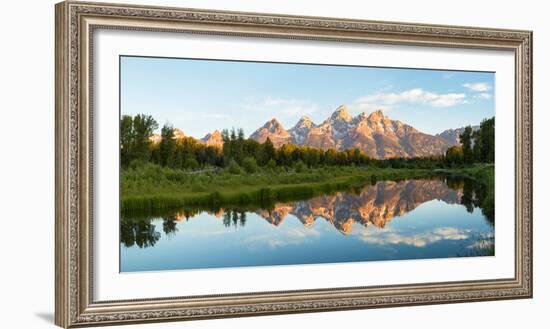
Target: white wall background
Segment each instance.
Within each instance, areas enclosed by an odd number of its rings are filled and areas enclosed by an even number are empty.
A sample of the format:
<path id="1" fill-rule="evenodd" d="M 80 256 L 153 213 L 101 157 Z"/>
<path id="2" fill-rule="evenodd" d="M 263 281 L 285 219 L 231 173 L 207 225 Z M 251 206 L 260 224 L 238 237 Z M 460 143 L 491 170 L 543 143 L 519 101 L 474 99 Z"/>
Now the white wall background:
<path id="1" fill-rule="evenodd" d="M 0 328 L 53 328 L 54 286 L 54 24 L 54 0 L 28 0 L 3 3 L 0 21 L 0 150 L 0 221 L 5 223 L 0 233 L 0 301 L 2 312 Z M 550 24 L 545 2 L 532 0 L 514 1 L 409 1 L 405 0 L 365 1 L 266 0 L 260 1 L 232 0 L 177 1 L 173 0 L 131 1 L 117 0 L 123 2 L 216 9 L 415 22 L 525 29 L 534 30 L 534 130 L 535 143 L 534 174 L 535 182 L 534 198 L 535 298 L 531 300 L 506 301 L 308 314 L 130 326 L 124 328 L 220 328 L 237 327 L 244 328 L 323 327 L 366 326 L 376 328 L 413 327 L 432 328 L 517 327 L 536 328 L 545 327 L 545 312 L 550 304 L 550 267 L 544 253 L 550 249 L 550 240 L 546 236 L 550 228 L 550 222 L 546 220 L 544 184 L 549 182 L 548 168 L 550 163 L 545 144 L 550 138 L 550 129 L 544 127 L 549 119 L 550 97 L 547 91 L 550 86 Z"/>

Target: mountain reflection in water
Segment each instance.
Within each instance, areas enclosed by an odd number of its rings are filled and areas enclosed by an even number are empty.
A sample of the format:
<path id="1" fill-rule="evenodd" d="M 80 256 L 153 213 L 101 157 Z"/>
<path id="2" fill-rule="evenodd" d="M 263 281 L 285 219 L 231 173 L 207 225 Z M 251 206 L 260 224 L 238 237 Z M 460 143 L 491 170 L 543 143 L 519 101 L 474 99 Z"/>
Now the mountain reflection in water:
<path id="1" fill-rule="evenodd" d="M 487 193 L 485 186 L 472 180 L 440 178 L 380 182 L 353 190 L 293 202 L 277 203 L 266 210 L 253 204 L 246 207 L 229 207 L 214 209 L 188 208 L 151 214 L 139 213 L 123 214 L 120 226 L 121 251 L 121 266 L 123 271 L 238 266 L 292 264 L 366 260 L 423 258 L 490 255 L 494 253 L 494 228 L 493 205 L 483 201 Z M 173 251 L 183 245 L 191 249 L 208 242 L 211 252 L 200 250 L 194 254 L 188 253 L 162 263 L 158 259 L 158 253 L 148 256 L 144 250 L 152 249 L 165 240 L 169 241 L 165 247 Z M 366 243 L 371 247 L 364 251 L 354 250 L 351 256 L 338 256 L 335 249 L 330 257 L 312 256 L 316 247 L 319 251 L 329 245 L 341 249 L 358 241 Z M 242 256 L 231 261 L 213 259 L 212 255 L 218 246 L 222 251 L 224 244 L 239 250 Z M 287 255 L 283 257 L 261 249 L 250 247 L 252 242 L 257 243 L 270 241 L 269 246 L 284 246 Z M 312 250 L 296 249 L 296 235 Z M 389 245 L 396 246 L 397 251 L 381 251 L 376 248 Z M 416 208 L 423 208 L 426 203 L 424 212 L 414 216 Z M 425 250 L 428 244 L 435 245 L 436 250 Z M 294 255 L 310 252 L 310 257 Z M 400 217 L 399 225 L 390 222 Z M 330 226 L 337 235 L 330 234 Z M 146 257 L 157 257 L 147 262 Z M 185 257 L 193 260 L 186 263 Z"/>

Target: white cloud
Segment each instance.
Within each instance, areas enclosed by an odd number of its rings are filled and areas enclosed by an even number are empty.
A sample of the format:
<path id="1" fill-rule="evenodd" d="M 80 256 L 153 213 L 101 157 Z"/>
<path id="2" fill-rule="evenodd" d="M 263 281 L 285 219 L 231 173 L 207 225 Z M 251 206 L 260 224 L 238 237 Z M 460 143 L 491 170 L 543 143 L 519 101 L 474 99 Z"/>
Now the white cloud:
<path id="1" fill-rule="evenodd" d="M 383 107 L 390 107 L 402 103 L 417 103 L 426 104 L 435 107 L 450 107 L 459 104 L 465 103 L 466 99 L 466 95 L 463 93 L 447 93 L 441 94 L 424 90 L 420 88 L 415 88 L 409 90 L 397 93 L 378 93 L 361 97 L 355 102 L 354 106 L 362 110 L 372 109 L 374 106 Z"/>
<path id="2" fill-rule="evenodd" d="M 482 82 L 479 82 L 475 83 L 466 83 L 462 86 L 472 91 L 479 92 L 486 92 L 490 90 L 492 88 L 491 87 L 488 83 Z"/>
<path id="3" fill-rule="evenodd" d="M 494 232 L 488 232 L 480 234 L 479 235 L 479 239 L 474 242 L 468 246 L 466 247 L 469 249 L 483 249 L 488 248 L 494 246 L 495 242 L 494 240 L 495 240 Z"/>
<path id="4" fill-rule="evenodd" d="M 484 93 L 486 92 L 482 93 L 481 93 L 475 96 L 475 98 L 488 100 L 489 99 L 493 96 L 489 93 Z"/>
<path id="5" fill-rule="evenodd" d="M 469 238 L 468 231 L 450 227 L 440 227 L 442 228 L 437 228 L 432 231 L 409 235 L 391 231 L 382 231 L 382 233 L 377 234 L 373 234 L 373 232 L 361 236 L 361 240 L 369 243 L 373 243 L 382 245 L 391 244 L 404 244 L 418 247 L 422 247 L 435 242 L 445 240 L 465 240 Z"/>
<path id="6" fill-rule="evenodd" d="M 279 228 L 279 231 L 275 232 L 276 234 L 257 235 L 246 239 L 242 242 L 250 249 L 255 250 L 261 249 L 266 246 L 273 249 L 290 245 L 297 245 L 309 243 L 314 239 L 318 239 L 321 234 L 318 230 L 311 228 L 291 228 L 289 229 Z"/>

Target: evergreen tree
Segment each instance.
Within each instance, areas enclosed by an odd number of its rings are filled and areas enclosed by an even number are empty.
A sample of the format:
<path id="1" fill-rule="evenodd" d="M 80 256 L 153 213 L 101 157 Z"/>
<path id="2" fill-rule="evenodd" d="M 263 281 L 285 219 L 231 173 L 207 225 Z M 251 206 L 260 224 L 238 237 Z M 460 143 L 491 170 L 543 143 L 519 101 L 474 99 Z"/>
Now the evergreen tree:
<path id="1" fill-rule="evenodd" d="M 151 143 L 150 138 L 155 130 L 158 129 L 158 124 L 151 115 L 137 114 L 133 119 L 133 133 L 134 139 L 132 153 L 131 157 L 134 159 L 140 160 L 145 162 L 149 161 L 151 153 L 150 148 Z"/>
<path id="2" fill-rule="evenodd" d="M 177 149 L 176 147 L 174 160 L 173 164 L 173 168 L 177 169 L 181 169 L 184 168 L 184 158 L 183 160 L 184 155 L 181 149 Z"/>
<path id="3" fill-rule="evenodd" d="M 464 131 L 459 137 L 462 145 L 462 149 L 463 153 L 464 161 L 466 164 L 470 164 L 474 161 L 472 145 L 472 130 L 471 126 L 467 126 Z"/>
<path id="4" fill-rule="evenodd" d="M 481 152 L 483 162 L 494 163 L 495 155 L 495 117 L 489 119 L 485 119 L 481 122 L 480 126 L 480 130 Z"/>
<path id="5" fill-rule="evenodd" d="M 174 130 L 173 126 L 167 123 L 162 127 L 161 132 L 161 141 L 159 146 L 161 165 L 171 167 L 173 168 L 175 166 L 176 154 L 176 142 L 174 138 Z"/>
<path id="6" fill-rule="evenodd" d="M 131 159 L 131 155 L 134 137 L 133 126 L 133 120 L 131 116 L 127 115 L 123 115 L 120 122 L 120 152 L 121 162 L 122 166 L 127 167 Z"/>
<path id="7" fill-rule="evenodd" d="M 262 162 L 263 164 L 267 164 L 270 160 L 276 161 L 276 150 L 274 146 L 269 137 L 268 137 L 264 143 L 263 146 L 263 157 Z"/>
<path id="8" fill-rule="evenodd" d="M 473 152 L 473 158 L 475 162 L 484 162 L 483 160 L 482 147 L 481 134 L 481 130 L 477 130 L 479 131 L 474 131 L 472 132 L 473 146 L 472 150 Z"/>

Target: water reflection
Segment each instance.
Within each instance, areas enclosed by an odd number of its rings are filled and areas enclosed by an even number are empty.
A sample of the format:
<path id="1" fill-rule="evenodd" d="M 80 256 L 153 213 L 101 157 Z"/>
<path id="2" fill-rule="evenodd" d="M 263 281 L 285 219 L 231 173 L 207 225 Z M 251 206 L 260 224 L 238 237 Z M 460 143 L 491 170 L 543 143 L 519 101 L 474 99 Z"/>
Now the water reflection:
<path id="1" fill-rule="evenodd" d="M 147 270 L 233 266 L 291 264 L 367 260 L 494 255 L 494 211 L 493 201 L 485 186 L 474 181 L 447 177 L 431 179 L 386 181 L 356 189 L 292 202 L 278 203 L 268 208 L 262 208 L 256 205 L 210 209 L 190 208 L 154 213 L 133 213 L 123 214 L 120 227 L 121 253 L 121 270 Z M 184 245 L 190 249 L 208 243 L 209 250 L 198 249 L 195 253 L 181 254 L 174 258 L 144 253 L 144 249 L 157 249 L 157 243 L 168 241 L 161 249 L 178 250 Z M 231 260 L 214 258 L 214 249 L 224 250 L 224 246 L 237 248 L 241 254 Z M 361 250 L 345 251 L 336 249 L 354 245 L 358 242 L 364 242 Z M 322 251 L 332 245 L 330 253 L 320 257 L 314 253 Z M 286 256 L 275 254 L 265 248 L 283 250 Z M 390 225 L 395 218 L 400 218 L 399 224 Z"/>
<path id="2" fill-rule="evenodd" d="M 362 189 L 358 194 L 344 193 L 338 193 L 334 195 L 314 198 L 309 200 L 277 205 L 274 209 L 257 211 L 259 215 L 274 225 L 278 225 L 290 214 L 294 215 L 306 226 L 311 226 L 317 219 L 322 218 L 328 221 L 341 233 L 348 234 L 353 224 L 359 224 L 364 226 L 371 225 L 382 228 L 395 217 L 403 215 L 417 208 L 421 204 L 436 199 L 449 204 L 455 204 L 460 202 L 462 194 L 461 190 L 449 189 L 444 180 L 407 180 L 398 182 L 389 181 L 377 183 L 373 186 L 368 186 Z"/>

